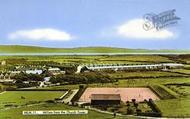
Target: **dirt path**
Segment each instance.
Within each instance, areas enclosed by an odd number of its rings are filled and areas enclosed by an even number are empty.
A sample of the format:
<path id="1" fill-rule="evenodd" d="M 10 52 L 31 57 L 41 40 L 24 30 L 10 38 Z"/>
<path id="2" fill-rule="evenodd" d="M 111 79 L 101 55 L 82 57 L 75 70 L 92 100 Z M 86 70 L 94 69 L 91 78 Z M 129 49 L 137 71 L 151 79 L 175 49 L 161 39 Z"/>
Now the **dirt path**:
<path id="1" fill-rule="evenodd" d="M 75 96 L 79 89 L 74 89 L 73 88 L 72 93 L 68 98 L 62 100 L 62 102 L 66 103 L 66 104 L 71 102 L 72 98 Z"/>
<path id="2" fill-rule="evenodd" d="M 6 91 L 4 91 L 0 93 L 0 95 L 6 93 Z"/>

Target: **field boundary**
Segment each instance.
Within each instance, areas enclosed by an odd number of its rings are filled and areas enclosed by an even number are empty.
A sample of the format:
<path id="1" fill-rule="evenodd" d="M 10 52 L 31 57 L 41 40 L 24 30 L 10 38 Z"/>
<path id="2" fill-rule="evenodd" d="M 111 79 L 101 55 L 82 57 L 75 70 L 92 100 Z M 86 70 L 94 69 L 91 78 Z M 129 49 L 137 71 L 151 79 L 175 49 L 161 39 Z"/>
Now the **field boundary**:
<path id="1" fill-rule="evenodd" d="M 178 98 L 178 95 L 174 92 L 166 87 L 162 85 L 154 85 L 152 86 L 148 86 L 156 95 L 160 97 L 160 99 L 173 99 Z"/>

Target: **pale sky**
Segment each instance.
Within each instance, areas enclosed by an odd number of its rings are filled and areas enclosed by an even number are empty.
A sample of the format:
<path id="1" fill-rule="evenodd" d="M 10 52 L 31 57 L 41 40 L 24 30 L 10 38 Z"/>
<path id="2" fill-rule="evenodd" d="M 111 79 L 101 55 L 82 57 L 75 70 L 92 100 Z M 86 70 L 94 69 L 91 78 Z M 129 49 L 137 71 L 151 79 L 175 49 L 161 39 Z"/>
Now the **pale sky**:
<path id="1" fill-rule="evenodd" d="M 190 9 L 190 0 L 0 0 L 0 44 L 3 45 L 8 44 L 44 46 L 51 47 L 74 47 L 97 46 L 106 46 L 130 48 L 162 49 L 190 49 L 190 17 L 189 13 Z M 181 18 L 176 25 L 166 27 L 159 31 L 153 30 L 146 31 L 142 28 L 143 22 L 143 16 L 148 13 L 158 14 L 165 11 L 176 9 L 175 15 Z"/>

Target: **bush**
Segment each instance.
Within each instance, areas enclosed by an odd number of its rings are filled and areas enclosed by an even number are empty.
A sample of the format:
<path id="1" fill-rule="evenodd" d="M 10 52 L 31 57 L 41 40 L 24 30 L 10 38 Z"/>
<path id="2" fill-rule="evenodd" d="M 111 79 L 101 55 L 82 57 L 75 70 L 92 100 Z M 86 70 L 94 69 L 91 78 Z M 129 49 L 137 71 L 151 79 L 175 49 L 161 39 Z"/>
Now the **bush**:
<path id="1" fill-rule="evenodd" d="M 44 102 L 50 103 L 54 103 L 54 100 L 48 100 Z"/>
<path id="2" fill-rule="evenodd" d="M 89 73 L 85 72 L 87 73 L 74 74 L 70 75 L 66 75 L 62 74 L 51 77 L 50 80 L 51 83 L 59 83 L 64 84 L 62 83 L 73 84 L 83 84 L 98 83 L 111 83 L 115 81 L 117 81 L 110 78 L 109 77 L 109 76 L 104 75 L 100 73 L 94 72 L 87 72 Z"/>
<path id="3" fill-rule="evenodd" d="M 174 94 L 174 92 L 170 90 L 166 87 L 159 85 L 155 85 L 153 86 L 149 86 L 150 89 L 154 92 L 162 99 L 173 99 L 178 97 L 176 96 L 178 95 Z"/>

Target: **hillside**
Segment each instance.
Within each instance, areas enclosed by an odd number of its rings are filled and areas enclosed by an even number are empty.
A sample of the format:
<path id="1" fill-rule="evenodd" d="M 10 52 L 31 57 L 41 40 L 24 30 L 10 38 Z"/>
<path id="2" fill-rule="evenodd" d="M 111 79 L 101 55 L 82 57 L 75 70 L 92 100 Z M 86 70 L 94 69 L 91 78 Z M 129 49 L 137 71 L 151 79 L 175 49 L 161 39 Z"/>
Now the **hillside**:
<path id="1" fill-rule="evenodd" d="M 106 47 L 87 47 L 69 48 L 50 48 L 46 47 L 30 46 L 12 45 L 0 45 L 0 53 L 187 53 L 190 51 L 180 50 L 155 50 L 137 49 L 130 49 L 124 48 Z"/>

